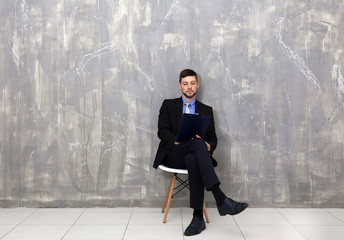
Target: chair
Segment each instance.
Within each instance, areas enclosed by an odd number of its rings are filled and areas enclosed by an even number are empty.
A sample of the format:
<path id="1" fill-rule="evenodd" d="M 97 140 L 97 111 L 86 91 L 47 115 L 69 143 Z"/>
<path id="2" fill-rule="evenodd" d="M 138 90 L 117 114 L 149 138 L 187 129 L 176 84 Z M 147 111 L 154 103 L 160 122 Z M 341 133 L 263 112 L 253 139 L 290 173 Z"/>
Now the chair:
<path id="1" fill-rule="evenodd" d="M 163 213 L 165 212 L 163 220 L 163 223 L 166 223 L 166 221 L 168 213 L 170 207 L 171 199 L 177 194 L 185 188 L 189 188 L 189 186 L 188 179 L 184 181 L 184 180 L 179 177 L 178 178 L 178 174 L 188 174 L 188 170 L 184 169 L 177 169 L 168 167 L 164 165 L 159 165 L 159 168 L 164 171 L 168 172 L 173 173 L 172 176 L 170 184 L 167 192 L 162 210 L 162 214 Z M 209 218 L 206 210 L 205 203 L 203 203 L 203 210 L 207 223 L 210 223 Z M 178 181 L 179 185 L 175 187 L 174 188 L 176 180 Z M 174 190 L 178 190 L 177 192 L 173 193 Z"/>

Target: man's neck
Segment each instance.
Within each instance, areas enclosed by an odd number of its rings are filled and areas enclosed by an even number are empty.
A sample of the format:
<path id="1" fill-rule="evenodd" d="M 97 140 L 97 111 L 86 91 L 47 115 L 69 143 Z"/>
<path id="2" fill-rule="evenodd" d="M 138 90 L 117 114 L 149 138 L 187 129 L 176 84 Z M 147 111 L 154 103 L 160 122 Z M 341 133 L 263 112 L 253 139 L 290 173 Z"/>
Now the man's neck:
<path id="1" fill-rule="evenodd" d="M 187 102 L 189 103 L 196 99 L 196 96 L 195 96 L 191 98 L 185 97 L 187 96 L 182 95 L 183 99 Z"/>

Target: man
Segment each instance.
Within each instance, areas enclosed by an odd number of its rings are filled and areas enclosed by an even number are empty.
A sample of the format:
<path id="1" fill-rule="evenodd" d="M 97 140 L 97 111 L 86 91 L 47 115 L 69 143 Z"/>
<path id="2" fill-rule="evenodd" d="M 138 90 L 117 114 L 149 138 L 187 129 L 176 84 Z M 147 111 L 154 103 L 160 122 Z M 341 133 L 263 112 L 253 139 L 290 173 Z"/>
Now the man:
<path id="1" fill-rule="evenodd" d="M 212 192 L 216 201 L 217 206 L 220 216 L 228 215 L 234 215 L 240 213 L 248 207 L 248 203 L 240 203 L 228 198 L 221 190 L 219 186 L 220 182 L 213 168 L 218 165 L 216 161 L 212 156 L 217 144 L 217 139 L 215 131 L 213 112 L 212 108 L 196 100 L 196 95 L 200 84 L 197 77 L 197 73 L 190 69 L 185 69 L 180 73 L 179 82 L 179 88 L 182 93 L 182 97 L 171 99 L 165 99 L 160 109 L 158 124 L 158 136 L 161 140 L 156 156 L 153 167 L 156 168 L 161 164 L 165 164 L 170 167 L 188 170 L 190 191 L 190 207 L 194 209 L 192 221 L 186 229 L 184 233 L 187 237 L 198 234 L 206 228 L 202 210 L 204 198 L 204 188 L 208 191 Z M 211 119 L 204 140 L 197 135 L 193 138 L 184 142 L 175 142 L 181 119 L 183 113 L 206 115 L 210 115 Z"/>

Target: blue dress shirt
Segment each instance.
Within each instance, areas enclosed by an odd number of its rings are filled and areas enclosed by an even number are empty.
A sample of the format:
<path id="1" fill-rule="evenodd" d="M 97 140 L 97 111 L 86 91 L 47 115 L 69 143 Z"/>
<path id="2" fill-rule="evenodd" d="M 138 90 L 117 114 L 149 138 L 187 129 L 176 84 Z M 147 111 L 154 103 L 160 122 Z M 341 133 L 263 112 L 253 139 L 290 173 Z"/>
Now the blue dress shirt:
<path id="1" fill-rule="evenodd" d="M 195 99 L 191 101 L 189 106 L 190 114 L 195 114 L 195 105 L 196 99 Z M 185 113 L 186 105 L 187 101 L 185 100 L 183 96 L 182 95 L 183 105 L 183 114 Z"/>

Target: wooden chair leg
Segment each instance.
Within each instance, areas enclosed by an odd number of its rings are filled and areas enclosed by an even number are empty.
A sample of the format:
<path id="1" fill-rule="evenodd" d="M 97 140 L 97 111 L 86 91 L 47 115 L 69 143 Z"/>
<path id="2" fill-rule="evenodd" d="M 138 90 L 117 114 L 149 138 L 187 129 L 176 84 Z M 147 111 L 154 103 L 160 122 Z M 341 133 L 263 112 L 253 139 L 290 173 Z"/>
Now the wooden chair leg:
<path id="1" fill-rule="evenodd" d="M 175 184 L 176 178 L 176 174 L 173 174 L 171 182 L 171 186 L 168 196 L 166 209 L 163 220 L 163 223 L 166 223 L 166 221 L 170 205 L 172 196 L 173 194 L 173 189 Z"/>
<path id="2" fill-rule="evenodd" d="M 209 219 L 205 205 L 205 202 L 203 205 L 203 210 L 206 220 L 207 223 L 211 222 L 209 220 Z"/>
<path id="3" fill-rule="evenodd" d="M 166 194 L 164 203 L 162 209 L 162 211 L 160 212 L 164 213 L 166 205 L 167 205 L 167 201 L 171 190 L 172 192 L 173 190 L 173 186 L 171 189 L 173 178 L 174 175 L 173 175 L 170 182 L 168 190 Z"/>

